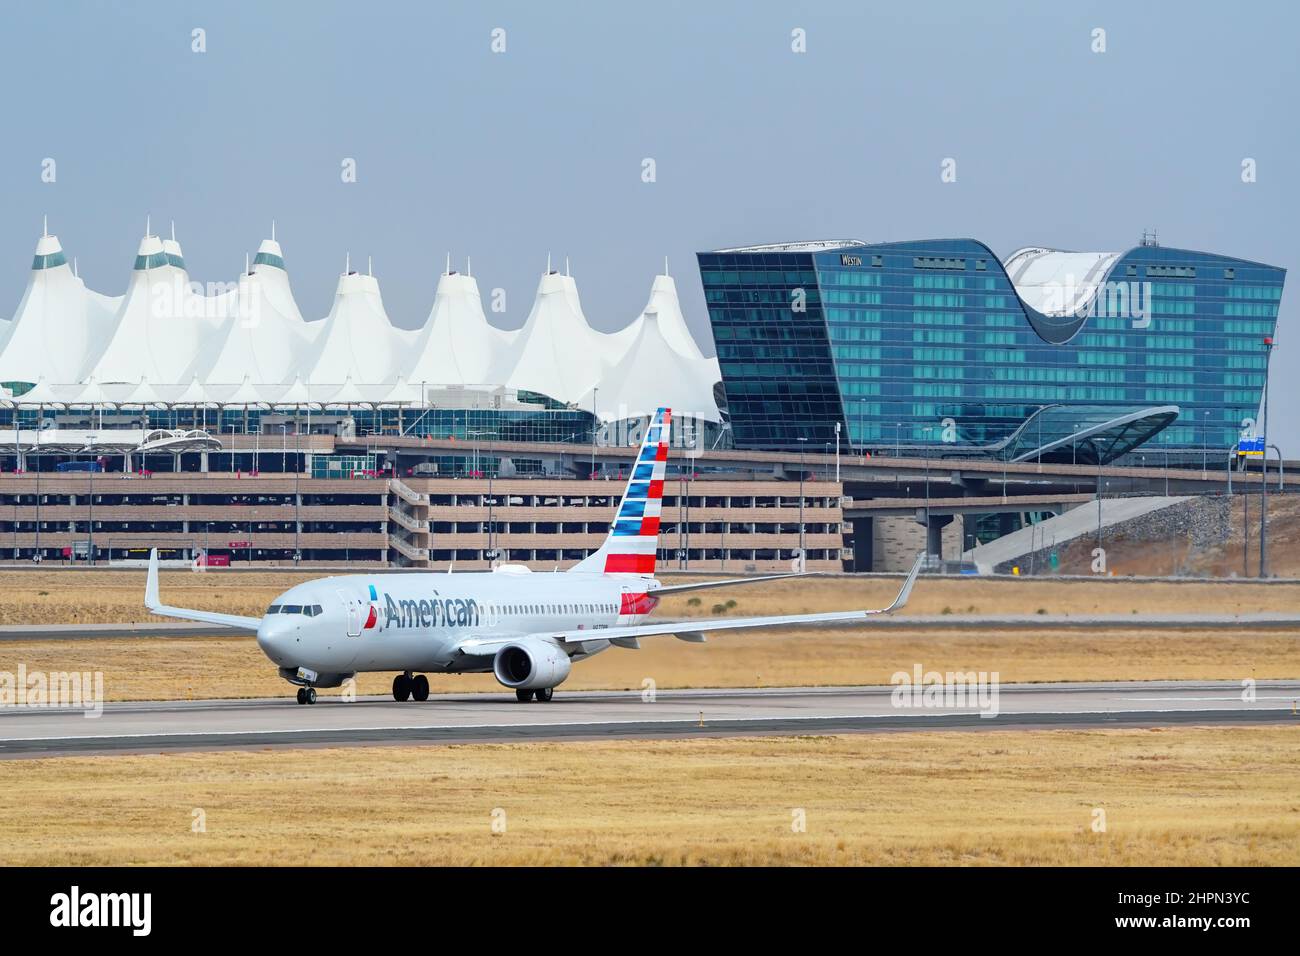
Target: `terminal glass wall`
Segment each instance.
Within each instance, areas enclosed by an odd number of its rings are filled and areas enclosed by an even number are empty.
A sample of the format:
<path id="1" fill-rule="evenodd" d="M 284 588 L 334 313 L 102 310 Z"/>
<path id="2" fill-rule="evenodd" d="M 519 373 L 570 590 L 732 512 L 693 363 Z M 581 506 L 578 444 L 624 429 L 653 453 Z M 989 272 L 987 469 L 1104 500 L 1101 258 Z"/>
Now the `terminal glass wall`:
<path id="1" fill-rule="evenodd" d="M 834 440 L 834 421 L 840 421 L 852 445 L 879 449 L 918 444 L 985 445 L 1005 439 L 1038 409 L 1053 404 L 1111 406 L 1119 413 L 1162 404 L 1179 406 L 1179 419 L 1152 439 L 1155 446 L 1227 449 L 1247 420 L 1255 420 L 1264 384 L 1264 337 L 1273 334 L 1285 271 L 1276 268 L 1204 253 L 1153 246 L 1136 247 L 1118 260 L 1107 277 L 1116 287 L 1064 345 L 1050 345 L 1040 337 L 996 256 L 980 242 L 962 239 L 868 245 L 823 252 L 700 254 L 699 262 L 738 447 L 791 448 Z M 807 311 L 796 314 L 791 305 L 801 288 L 807 288 Z"/>

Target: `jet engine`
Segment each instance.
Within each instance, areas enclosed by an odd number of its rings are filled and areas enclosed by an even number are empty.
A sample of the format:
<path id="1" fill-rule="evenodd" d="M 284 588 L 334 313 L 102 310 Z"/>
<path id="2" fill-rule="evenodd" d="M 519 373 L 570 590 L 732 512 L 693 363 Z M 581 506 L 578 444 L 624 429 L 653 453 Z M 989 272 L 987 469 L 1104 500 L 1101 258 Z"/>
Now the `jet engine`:
<path id="1" fill-rule="evenodd" d="M 549 641 L 536 639 L 523 639 L 502 647 L 495 655 L 493 671 L 497 680 L 506 687 L 518 690 L 535 690 L 557 686 L 567 678 L 571 669 L 570 658 L 560 646 Z"/>

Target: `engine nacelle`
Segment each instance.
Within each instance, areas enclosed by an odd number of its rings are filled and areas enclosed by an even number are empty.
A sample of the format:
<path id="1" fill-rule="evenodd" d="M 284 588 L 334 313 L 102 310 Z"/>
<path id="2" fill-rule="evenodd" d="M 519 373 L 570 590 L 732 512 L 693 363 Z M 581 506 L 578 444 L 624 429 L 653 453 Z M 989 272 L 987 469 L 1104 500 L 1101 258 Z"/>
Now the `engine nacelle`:
<path id="1" fill-rule="evenodd" d="M 495 655 L 493 671 L 497 680 L 506 687 L 519 690 L 534 690 L 558 686 L 567 678 L 571 669 L 571 659 L 561 647 L 549 641 L 533 639 L 524 639 L 504 646 Z"/>

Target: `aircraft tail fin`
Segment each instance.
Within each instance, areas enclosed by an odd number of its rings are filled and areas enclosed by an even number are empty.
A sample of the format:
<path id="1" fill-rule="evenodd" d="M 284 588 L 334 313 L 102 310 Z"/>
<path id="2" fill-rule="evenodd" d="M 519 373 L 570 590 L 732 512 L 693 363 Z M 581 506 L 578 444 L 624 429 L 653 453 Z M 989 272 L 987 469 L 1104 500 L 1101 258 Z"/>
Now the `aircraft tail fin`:
<path id="1" fill-rule="evenodd" d="M 669 408 L 660 408 L 655 413 L 648 426 L 617 511 L 616 516 L 605 541 L 599 549 L 570 570 L 581 572 L 650 576 L 655 572 L 662 499 L 668 454 L 671 414 Z"/>

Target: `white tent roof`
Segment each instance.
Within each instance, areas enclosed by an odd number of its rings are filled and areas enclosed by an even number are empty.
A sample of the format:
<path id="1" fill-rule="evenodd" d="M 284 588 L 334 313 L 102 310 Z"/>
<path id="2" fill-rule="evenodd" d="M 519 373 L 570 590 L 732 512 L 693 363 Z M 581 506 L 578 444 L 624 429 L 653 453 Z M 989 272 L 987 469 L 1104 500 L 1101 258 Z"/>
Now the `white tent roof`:
<path id="1" fill-rule="evenodd" d="M 266 399 L 262 387 L 254 383 L 250 376 L 245 376 L 239 386 L 232 391 L 226 392 L 216 399 L 217 403 L 223 406 L 230 406 L 251 407 L 266 404 Z M 210 385 L 208 390 L 211 395 L 213 390 Z"/>
<path id="2" fill-rule="evenodd" d="M 214 349 L 210 361 L 204 362 L 201 372 L 202 381 L 210 383 L 234 383 L 247 373 L 258 384 L 287 384 L 298 372 L 313 339 L 293 298 L 278 243 L 267 239 L 262 245 L 252 272 L 241 276 L 237 294 L 230 310 L 232 316 Z"/>
<path id="3" fill-rule="evenodd" d="M 173 399 L 170 404 L 189 407 L 197 407 L 216 404 L 199 380 L 197 376 L 191 379 L 190 384 Z"/>
<path id="4" fill-rule="evenodd" d="M 340 276 L 332 308 L 304 366 L 310 382 L 337 385 L 349 380 L 359 382 L 388 382 L 393 380 L 396 361 L 393 328 L 384 308 L 378 282 L 373 276 L 349 272 Z"/>
<path id="5" fill-rule="evenodd" d="M 663 334 L 657 312 L 646 312 L 639 320 L 637 337 L 620 360 L 607 368 L 593 397 L 591 390 L 579 400 L 579 407 L 590 408 L 594 398 L 597 417 L 606 422 L 651 415 L 660 407 L 671 407 L 675 416 L 692 417 L 717 422 L 722 419 L 713 397 L 716 363 L 708 359 L 687 357 L 678 353 Z"/>
<path id="6" fill-rule="evenodd" d="M 80 382 L 111 335 L 115 313 L 122 298 L 111 298 L 87 289 L 81 279 L 73 274 L 57 237 L 45 234 L 38 242 L 26 289 L 12 320 L 6 324 L 0 358 L 0 381 L 34 382 L 44 378 L 53 383 Z"/>
<path id="7" fill-rule="evenodd" d="M 394 385 L 380 400 L 380 404 L 385 406 L 406 405 L 417 404 L 422 400 L 423 394 L 421 387 L 408 382 L 405 376 L 399 375 Z"/>
<path id="8" fill-rule="evenodd" d="M 225 320 L 220 316 L 227 304 L 197 295 L 192 289 L 185 269 L 172 264 L 162 241 L 154 236 L 146 236 L 141 242 L 131 280 L 118 311 L 112 336 L 103 353 L 94 364 L 91 374 L 103 382 L 137 382 L 145 378 L 158 383 L 179 383 L 190 380 L 203 356 L 210 354 L 213 333 L 219 331 Z"/>
<path id="9" fill-rule="evenodd" d="M 542 275 L 532 308 L 511 349 L 510 371 L 504 384 L 511 388 L 539 392 L 559 402 L 572 403 L 588 393 L 600 378 L 603 360 L 613 351 L 605 343 L 605 336 L 592 330 L 582 311 L 576 285 L 571 277 L 553 271 Z"/>
<path id="10" fill-rule="evenodd" d="M 343 407 L 357 405 L 367 405 L 371 403 L 372 399 L 359 389 L 349 376 L 344 382 L 324 403 L 328 406 L 338 406 Z"/>
<path id="11" fill-rule="evenodd" d="M 471 276 L 454 272 L 449 269 L 439 279 L 432 308 L 414 343 L 412 360 L 404 366 L 406 378 L 412 382 L 439 386 L 448 385 L 490 384 L 504 372 L 514 335 L 491 325 L 485 316 L 477 283 Z"/>
<path id="12" fill-rule="evenodd" d="M 310 405 L 319 406 L 320 397 L 313 401 L 310 394 L 310 389 L 300 377 L 296 377 L 293 382 L 272 404 L 287 407 L 304 407 Z"/>
<path id="13" fill-rule="evenodd" d="M 126 406 L 147 408 L 164 406 L 169 404 L 146 379 L 142 379 L 129 393 L 121 403 Z"/>
<path id="14" fill-rule="evenodd" d="M 617 361 L 637 337 L 639 323 L 646 314 L 657 313 L 660 333 L 673 349 L 687 358 L 704 359 L 703 353 L 689 329 L 682 311 L 675 283 L 672 277 L 665 273 L 654 277 L 649 298 L 639 317 L 611 336 L 622 347 L 614 353 Z"/>
<path id="15" fill-rule="evenodd" d="M 78 392 L 74 398 L 69 400 L 69 404 L 84 405 L 109 405 L 114 404 L 110 397 L 92 375 L 86 383 Z"/>
<path id="16" fill-rule="evenodd" d="M 67 404 L 71 398 L 76 396 L 67 394 L 66 390 L 57 390 L 42 377 L 30 390 L 6 403 L 21 406 L 62 406 Z"/>

